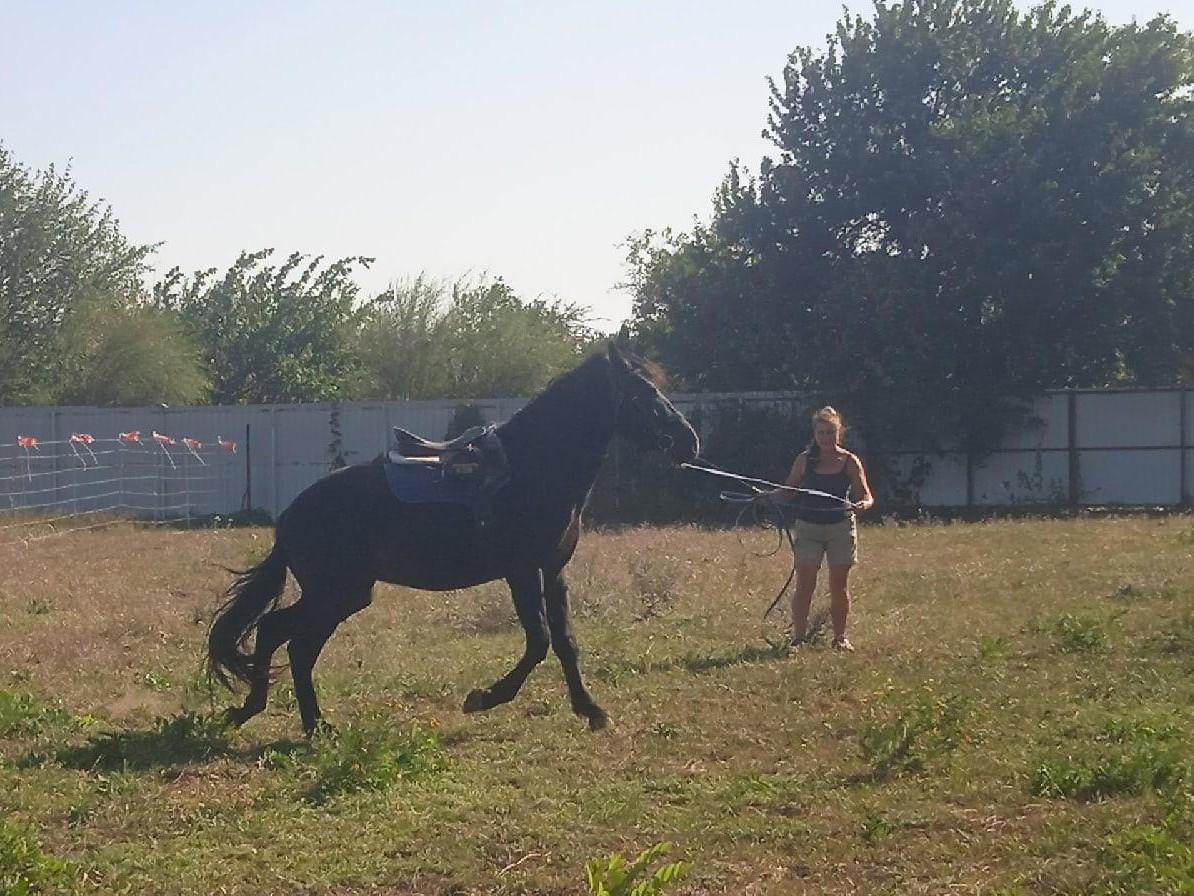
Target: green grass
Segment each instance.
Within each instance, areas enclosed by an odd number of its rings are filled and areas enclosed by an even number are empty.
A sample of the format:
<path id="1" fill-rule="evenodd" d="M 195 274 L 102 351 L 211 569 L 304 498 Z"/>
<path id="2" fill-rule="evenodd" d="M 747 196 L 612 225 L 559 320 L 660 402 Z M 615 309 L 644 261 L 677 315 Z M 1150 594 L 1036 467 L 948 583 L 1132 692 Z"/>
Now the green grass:
<path id="1" fill-rule="evenodd" d="M 1127 718 L 1106 720 L 1101 730 L 1066 750 L 1065 754 L 1042 760 L 1035 767 L 1030 777 L 1030 793 L 1041 796 L 1091 801 L 1152 791 L 1162 795 L 1184 795 L 1194 783 L 1194 765 L 1189 752 L 1181 741 L 1183 730 L 1169 718 Z"/>
<path id="2" fill-rule="evenodd" d="M 312 802 L 322 803 L 341 795 L 370 790 L 384 790 L 401 780 L 412 780 L 433 775 L 444 768 L 447 758 L 439 735 L 414 724 L 400 731 L 378 719 L 354 721 L 330 734 L 324 734 L 315 740 L 313 749 L 302 754 L 291 752 L 286 766 L 304 771 L 311 781 L 306 794 Z"/>
<path id="3" fill-rule="evenodd" d="M 28 896 L 32 894 L 56 892 L 59 887 L 69 887 L 77 878 L 71 865 L 44 852 L 33 833 L 0 818 L 0 893 L 4 896 Z"/>
<path id="4" fill-rule="evenodd" d="M 0 893 L 324 894 L 570 896 L 650 885 L 669 896 L 738 892 L 757 894 L 1177 894 L 1194 892 L 1194 556 L 1188 520 L 1140 518 L 867 525 L 860 534 L 866 561 L 853 576 L 852 655 L 837 654 L 823 639 L 789 657 L 781 617 L 760 618 L 788 570 L 766 533 L 673 528 L 587 535 L 569 569 L 577 634 L 588 684 L 615 724 L 595 735 L 569 709 L 558 662 L 550 656 L 511 704 L 477 716 L 460 713 L 465 694 L 505 674 L 524 643 L 500 585 L 445 595 L 379 586 L 372 607 L 342 625 L 315 670 L 324 711 L 337 730 L 304 741 L 288 676 L 282 671 L 266 712 L 239 731 L 223 726 L 221 710 L 236 698 L 208 691 L 197 678 L 208 619 L 233 569 L 268 550 L 270 532 L 226 529 L 181 533 L 112 528 L 0 556 Z"/>
<path id="5" fill-rule="evenodd" d="M 881 718 L 866 721 L 859 734 L 860 752 L 869 769 L 869 776 L 876 781 L 881 781 L 898 772 L 923 772 L 930 761 L 953 750 L 961 740 L 966 710 L 964 699 L 958 695 L 941 696 L 926 688 L 923 693 L 914 698 L 901 700 L 894 710 L 884 711 Z"/>
<path id="6" fill-rule="evenodd" d="M 76 724 L 86 724 L 87 719 L 75 719 L 63 707 L 52 701 L 44 701 L 27 692 L 11 691 L 0 689 L 0 739 L 37 735 L 42 732 Z"/>

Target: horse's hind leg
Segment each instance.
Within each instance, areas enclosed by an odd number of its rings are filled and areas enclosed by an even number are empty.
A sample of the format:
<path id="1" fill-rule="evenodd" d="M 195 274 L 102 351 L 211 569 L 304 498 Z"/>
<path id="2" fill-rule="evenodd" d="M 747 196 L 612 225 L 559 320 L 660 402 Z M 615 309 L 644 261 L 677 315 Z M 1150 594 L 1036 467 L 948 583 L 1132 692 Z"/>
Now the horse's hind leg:
<path id="1" fill-rule="evenodd" d="M 523 656 L 513 669 L 487 689 L 475 689 L 468 694 L 463 707 L 464 712 L 468 713 L 486 710 L 513 699 L 534 667 L 546 657 L 550 643 L 550 636 L 545 614 L 542 576 L 540 570 L 534 570 L 507 578 L 516 610 L 526 636 L 526 644 Z"/>
<path id="2" fill-rule="evenodd" d="M 579 654 L 577 642 L 572 629 L 568 596 L 568 586 L 561 572 L 545 573 L 544 594 L 552 646 L 562 666 L 573 712 L 588 719 L 591 730 L 598 730 L 609 726 L 609 717 L 587 690 L 580 672 L 578 658 Z"/>
<path id="3" fill-rule="evenodd" d="M 227 721 L 239 726 L 265 709 L 268 696 L 272 658 L 277 649 L 293 635 L 297 604 L 268 612 L 258 623 L 252 660 L 252 678 L 249 692 L 242 707 L 229 709 L 226 714 Z"/>
<path id="4" fill-rule="evenodd" d="M 303 598 L 293 606 L 300 610 L 288 646 L 292 678 L 304 733 L 310 738 L 323 721 L 313 682 L 313 668 L 324 646 L 339 624 L 354 613 L 368 606 L 371 601 L 372 582 L 368 586 L 347 591 L 337 600 L 327 599 L 325 592 L 304 589 Z"/>

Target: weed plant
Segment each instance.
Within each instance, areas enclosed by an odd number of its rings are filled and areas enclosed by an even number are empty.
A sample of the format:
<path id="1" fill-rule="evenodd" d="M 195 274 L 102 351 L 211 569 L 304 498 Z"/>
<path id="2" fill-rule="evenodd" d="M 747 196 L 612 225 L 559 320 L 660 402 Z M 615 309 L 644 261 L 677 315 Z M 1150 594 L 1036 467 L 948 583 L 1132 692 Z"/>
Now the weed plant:
<path id="1" fill-rule="evenodd" d="M 57 892 L 60 888 L 69 886 L 75 876 L 74 871 L 70 864 L 43 851 L 33 832 L 0 818 L 0 893 L 4 896 L 29 896 L 33 894 Z"/>
<path id="2" fill-rule="evenodd" d="M 688 874 L 689 866 L 681 861 L 661 864 L 652 868 L 671 848 L 672 844 L 663 842 L 643 851 L 632 862 L 627 862 L 621 855 L 615 854 L 607 858 L 590 860 L 586 865 L 586 880 L 590 896 L 662 896 L 672 884 L 679 882 Z"/>
<path id="3" fill-rule="evenodd" d="M 444 768 L 447 758 L 438 734 L 417 725 L 409 725 L 400 730 L 383 726 L 375 719 L 368 721 L 354 721 L 335 731 L 322 734 L 316 738 L 308 754 L 290 753 L 293 759 L 306 759 L 304 772 L 311 782 L 307 792 L 307 797 L 318 804 L 340 795 L 369 790 L 382 790 L 401 780 L 412 780 L 438 772 Z M 294 762 L 291 766 L 302 768 L 304 763 Z"/>
<path id="4" fill-rule="evenodd" d="M 876 780 L 881 780 L 896 772 L 923 772 L 930 761 L 951 751 L 958 745 L 966 712 L 965 701 L 958 695 L 943 696 L 927 691 L 885 713 L 886 718 L 867 722 L 859 732 L 859 746 L 862 757 L 869 767 L 869 775 Z"/>

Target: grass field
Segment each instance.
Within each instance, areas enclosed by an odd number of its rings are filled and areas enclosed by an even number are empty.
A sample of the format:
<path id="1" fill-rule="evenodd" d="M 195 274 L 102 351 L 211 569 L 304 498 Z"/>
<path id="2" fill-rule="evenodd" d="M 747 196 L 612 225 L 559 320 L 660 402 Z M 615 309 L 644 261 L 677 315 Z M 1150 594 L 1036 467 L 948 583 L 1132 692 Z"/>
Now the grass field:
<path id="1" fill-rule="evenodd" d="M 664 890 L 676 894 L 987 894 L 1194 893 L 1194 519 L 1137 517 L 868 526 L 861 532 L 864 563 L 855 574 L 852 656 L 818 645 L 791 658 L 779 647 L 783 620 L 759 618 L 788 570 L 785 555 L 763 557 L 775 534 L 666 529 L 587 534 L 570 569 L 583 669 L 615 726 L 596 735 L 570 713 L 555 657 L 536 670 L 517 701 L 484 715 L 463 716 L 458 709 L 468 689 L 490 683 L 515 661 L 523 643 L 503 586 L 440 595 L 379 586 L 373 606 L 340 628 L 316 669 L 323 705 L 339 734 L 305 744 L 285 674 L 267 713 L 234 733 L 213 721 L 230 698 L 209 692 L 199 669 L 207 623 L 233 568 L 264 555 L 270 531 L 167 532 L 117 528 L 0 549 L 0 893 L 275 894 L 585 894 L 585 862 L 670 841 L 690 873 Z"/>

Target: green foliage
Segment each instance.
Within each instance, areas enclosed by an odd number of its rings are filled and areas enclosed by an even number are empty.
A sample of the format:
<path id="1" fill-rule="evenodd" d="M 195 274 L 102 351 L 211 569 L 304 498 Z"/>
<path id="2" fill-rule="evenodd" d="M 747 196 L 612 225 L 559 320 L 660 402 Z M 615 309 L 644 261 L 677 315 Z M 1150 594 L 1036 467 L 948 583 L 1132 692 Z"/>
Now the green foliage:
<path id="1" fill-rule="evenodd" d="M 324 258 L 293 253 L 280 265 L 269 264 L 273 249 L 243 254 L 220 278 L 213 268 L 186 278 L 175 268 L 154 289 L 155 306 L 178 314 L 199 344 L 212 385 L 212 398 L 216 404 L 290 402 L 328 400 L 345 397 L 358 371 L 354 342 L 361 311 L 356 308 L 359 289 L 351 277 L 355 266 L 367 266 L 371 260 L 355 256 L 324 264 Z"/>
<path id="2" fill-rule="evenodd" d="M 313 781 L 308 792 L 309 799 L 317 803 L 323 803 L 339 795 L 362 791 L 383 790 L 401 780 L 417 779 L 439 771 L 446 766 L 446 756 L 439 733 L 412 724 L 404 731 L 394 729 L 385 719 L 377 718 L 366 721 L 353 721 L 338 730 L 317 737 L 305 762 Z"/>
<path id="3" fill-rule="evenodd" d="M 1091 744 L 1074 755 L 1059 756 L 1038 761 L 1029 775 L 1029 791 L 1035 795 L 1084 801 L 1099 801 L 1119 795 L 1131 795 L 1153 790 L 1163 793 L 1180 790 L 1181 786 L 1190 780 L 1190 770 L 1180 745 L 1180 730 L 1174 725 L 1143 720 L 1113 721 L 1107 723 Z"/>
<path id="4" fill-rule="evenodd" d="M 870 776 L 878 781 L 895 773 L 924 771 L 930 759 L 949 752 L 957 746 L 966 712 L 965 700 L 956 695 L 942 698 L 927 690 L 909 703 L 897 705 L 894 712 L 884 711 L 878 713 L 860 729 L 858 737 L 861 755 L 870 767 Z"/>
<path id="5" fill-rule="evenodd" d="M 673 884 L 681 880 L 688 874 L 691 866 L 681 861 L 663 864 L 651 871 L 651 867 L 671 850 L 671 844 L 663 841 L 645 850 L 632 862 L 627 862 L 620 854 L 613 854 L 607 858 L 590 860 L 586 865 L 586 878 L 589 896 L 659 896 Z"/>
<path id="6" fill-rule="evenodd" d="M 1109 879 L 1096 890 L 1100 896 L 1122 896 L 1143 892 L 1159 892 L 1181 894 L 1194 893 L 1194 795 L 1183 793 L 1172 800 L 1170 810 L 1160 824 L 1138 824 L 1129 826 L 1109 839 L 1100 851 L 1100 860 L 1110 871 Z"/>
<path id="7" fill-rule="evenodd" d="M 871 19 L 845 14 L 824 50 L 796 49 L 772 92 L 768 135 L 778 151 L 753 177 L 733 166 L 718 193 L 711 221 L 686 234 L 644 234 L 630 248 L 636 337 L 692 389 L 788 388 L 828 392 L 861 423 L 870 450 L 909 443 L 958 444 L 981 454 L 1021 412 L 1022 400 L 1050 386 L 1172 382 L 1186 375 L 1194 343 L 1194 226 L 1191 38 L 1167 18 L 1117 27 L 1092 14 L 1049 3 L 1021 13 L 1009 0 L 879 2 Z"/>
<path id="8" fill-rule="evenodd" d="M 151 247 L 132 245 L 123 235 L 111 210 L 104 202 L 95 201 L 75 184 L 69 169 L 33 172 L 21 165 L 0 144 L 0 404 L 23 404 L 56 401 L 65 365 L 73 362 L 63 337 L 79 313 L 90 307 L 133 308 L 142 292 L 141 279 Z"/>
<path id="9" fill-rule="evenodd" d="M 885 813 L 872 808 L 868 808 L 863 811 L 859 829 L 860 840 L 869 845 L 875 846 L 903 831 L 924 828 L 932 824 L 926 819 L 906 816 L 898 812 Z"/>
<path id="10" fill-rule="evenodd" d="M 864 842 L 871 845 L 887 838 L 898 829 L 898 825 L 883 814 L 869 809 L 864 814 L 859 831 L 861 837 Z"/>
<path id="11" fill-rule="evenodd" d="M 994 635 L 980 634 L 976 643 L 977 654 L 980 659 L 991 659 L 1005 656 L 1008 652 L 1009 644 L 1008 638 L 1003 635 Z"/>
<path id="12" fill-rule="evenodd" d="M 93 308 L 79 314 L 66 333 L 68 363 L 59 400 L 69 404 L 108 406 L 149 406 L 163 403 L 174 405 L 201 404 L 207 400 L 210 384 L 194 340 L 176 314 L 158 308 L 135 306 L 110 308 Z"/>
<path id="13" fill-rule="evenodd" d="M 1178 753 L 1170 749 L 1161 749 L 1151 746 L 1135 746 L 1128 749 L 1076 759 L 1061 758 L 1039 763 L 1031 772 L 1029 790 L 1036 795 L 1085 801 L 1097 801 L 1119 795 L 1137 794 L 1149 789 L 1161 789 L 1182 778 L 1185 773 Z"/>
<path id="14" fill-rule="evenodd" d="M 357 345 L 362 367 L 360 390 L 363 396 L 390 400 L 435 398 L 443 397 L 446 384 L 446 372 L 443 352 L 441 318 L 447 287 L 420 274 L 413 280 L 394 285 L 369 302 L 362 319 Z"/>
<path id="15" fill-rule="evenodd" d="M 1069 654 L 1081 653 L 1086 654 L 1098 652 L 1104 649 L 1106 638 L 1101 621 L 1092 617 L 1069 614 L 1062 614 L 1047 627 L 1053 639 L 1054 648 L 1060 653 Z"/>
<path id="16" fill-rule="evenodd" d="M 491 281 L 443 283 L 422 277 L 396 285 L 371 301 L 365 310 L 358 343 L 363 370 L 361 390 L 364 397 L 394 399 L 517 397 L 535 393 L 555 376 L 574 366 L 594 343 L 596 334 L 588 327 L 583 309 L 560 301 L 522 300 L 500 278 Z"/>
<path id="17" fill-rule="evenodd" d="M 73 876 L 71 865 L 42 851 L 35 835 L 5 819 L 0 819 L 0 896 L 30 896 L 34 894 L 60 892 Z"/>
<path id="18" fill-rule="evenodd" d="M 69 714 L 60 708 L 43 705 L 30 694 L 0 690 L 0 738 L 6 738 L 36 735 L 49 725 L 63 722 L 69 719 Z"/>

